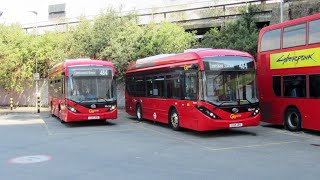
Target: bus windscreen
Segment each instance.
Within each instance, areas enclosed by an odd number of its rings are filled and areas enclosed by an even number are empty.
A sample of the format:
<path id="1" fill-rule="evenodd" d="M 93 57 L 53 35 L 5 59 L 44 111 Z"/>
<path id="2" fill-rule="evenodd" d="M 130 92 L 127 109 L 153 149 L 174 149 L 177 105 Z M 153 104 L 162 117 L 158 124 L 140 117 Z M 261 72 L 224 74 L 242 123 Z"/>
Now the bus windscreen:
<path id="1" fill-rule="evenodd" d="M 111 68 L 103 67 L 98 67 L 88 66 L 86 67 L 83 66 L 79 67 L 70 67 L 67 80 L 68 84 L 67 98 L 73 101 L 78 102 L 112 102 L 116 101 L 116 94 L 115 87 L 116 89 L 115 81 L 113 77 L 113 73 Z"/>
<path id="2" fill-rule="evenodd" d="M 257 103 L 258 101 L 256 92 L 255 88 L 256 88 L 254 65 L 253 59 L 247 57 L 233 56 L 215 56 L 211 57 L 207 57 L 203 59 L 205 69 L 204 74 L 204 100 L 218 106 Z"/>

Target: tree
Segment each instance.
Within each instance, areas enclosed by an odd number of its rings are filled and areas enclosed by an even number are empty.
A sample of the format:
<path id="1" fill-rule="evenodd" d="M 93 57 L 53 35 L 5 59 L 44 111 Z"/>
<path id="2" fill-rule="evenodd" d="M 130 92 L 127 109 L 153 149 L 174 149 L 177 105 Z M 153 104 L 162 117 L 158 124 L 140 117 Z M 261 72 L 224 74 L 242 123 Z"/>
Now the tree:
<path id="1" fill-rule="evenodd" d="M 208 32 L 204 36 L 203 40 L 202 40 L 200 45 L 201 47 L 220 48 L 224 48 L 245 51 L 251 54 L 255 57 L 257 53 L 258 37 L 259 31 L 255 24 L 256 20 L 254 17 L 254 13 L 258 10 L 254 7 L 249 5 L 248 12 L 242 11 L 243 15 L 240 16 L 236 21 L 227 23 L 226 25 L 219 30 L 217 28 L 213 28 Z"/>
<path id="2" fill-rule="evenodd" d="M 30 53 L 29 49 L 32 38 L 23 33 L 21 26 L 17 25 L 13 25 L 9 26 L 0 25 L 0 70 L 1 68 L 0 75 L 0 86 L 7 90 L 12 91 L 22 91 L 22 84 L 32 76 L 32 69 L 34 63 L 30 62 Z"/>
<path id="3" fill-rule="evenodd" d="M 145 57 L 147 56 L 168 53 L 173 53 L 184 52 L 182 51 L 196 45 L 195 34 L 186 32 L 182 27 L 176 24 L 168 22 L 163 22 L 159 24 L 150 24 L 145 27 L 144 31 L 144 35 L 142 38 L 143 45 L 140 50 L 141 56 Z"/>
<path id="4" fill-rule="evenodd" d="M 185 49 L 192 47 L 196 41 L 193 33 L 188 33 L 181 27 L 173 23 L 165 22 L 158 24 L 152 24 L 144 26 L 140 26 L 136 23 L 138 17 L 134 14 L 129 14 L 123 17 L 118 16 L 114 11 L 110 10 L 96 18 L 94 22 L 92 35 L 93 37 L 93 53 L 96 58 L 106 60 L 112 61 L 115 66 L 116 67 L 119 79 L 123 79 L 123 75 L 130 62 L 134 61 L 138 59 L 158 54 L 169 53 L 176 53 L 181 52 Z"/>
<path id="5" fill-rule="evenodd" d="M 93 26 L 91 22 L 83 17 L 80 17 L 80 23 L 79 25 L 75 27 L 70 29 L 71 30 L 66 33 L 65 34 L 64 39 L 61 39 L 61 43 L 63 45 L 59 47 L 65 51 L 66 56 L 69 58 L 87 58 L 92 57 L 94 56 L 93 37 Z"/>

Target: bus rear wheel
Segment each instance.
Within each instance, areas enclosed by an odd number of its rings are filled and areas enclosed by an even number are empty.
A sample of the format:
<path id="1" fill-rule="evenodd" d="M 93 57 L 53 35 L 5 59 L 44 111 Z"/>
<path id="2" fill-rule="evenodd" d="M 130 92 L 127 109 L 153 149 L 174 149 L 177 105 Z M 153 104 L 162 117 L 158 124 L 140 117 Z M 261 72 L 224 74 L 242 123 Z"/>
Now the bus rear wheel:
<path id="1" fill-rule="evenodd" d="M 136 109 L 136 116 L 138 121 L 141 121 L 143 119 L 142 116 L 142 109 L 140 104 L 137 104 Z"/>
<path id="2" fill-rule="evenodd" d="M 302 120 L 301 115 L 298 109 L 293 107 L 289 107 L 291 108 L 288 108 L 285 114 L 284 124 L 286 129 L 288 129 L 290 131 L 300 131 L 301 129 Z"/>
<path id="3" fill-rule="evenodd" d="M 182 130 L 181 129 L 179 120 L 179 115 L 176 109 L 172 109 L 170 113 L 169 119 L 169 123 L 172 129 L 176 131 Z"/>

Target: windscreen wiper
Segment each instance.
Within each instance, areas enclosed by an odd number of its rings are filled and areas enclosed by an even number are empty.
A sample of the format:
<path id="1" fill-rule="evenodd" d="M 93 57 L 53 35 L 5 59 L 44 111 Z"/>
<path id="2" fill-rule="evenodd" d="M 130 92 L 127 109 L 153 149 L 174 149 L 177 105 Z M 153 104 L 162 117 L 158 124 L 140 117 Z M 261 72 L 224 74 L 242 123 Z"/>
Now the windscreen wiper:
<path id="1" fill-rule="evenodd" d="M 237 99 L 237 100 L 239 103 L 240 105 L 241 101 L 247 101 L 251 106 L 253 103 L 247 99 Z"/>
<path id="2" fill-rule="evenodd" d="M 227 102 L 223 102 L 217 105 L 214 106 L 216 107 L 212 110 L 214 110 L 222 106 L 222 105 L 226 103 Z"/>
<path id="3" fill-rule="evenodd" d="M 108 103 L 114 102 L 112 101 L 114 100 L 109 100 L 105 98 L 99 97 L 97 98 L 91 98 L 98 101 L 99 100 L 103 100 Z"/>

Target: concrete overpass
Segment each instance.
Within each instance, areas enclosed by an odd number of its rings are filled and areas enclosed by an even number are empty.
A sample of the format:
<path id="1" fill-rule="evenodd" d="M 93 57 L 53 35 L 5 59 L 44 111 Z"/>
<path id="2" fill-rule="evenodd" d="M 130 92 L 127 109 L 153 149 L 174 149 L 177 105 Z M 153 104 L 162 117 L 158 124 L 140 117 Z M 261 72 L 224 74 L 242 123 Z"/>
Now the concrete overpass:
<path id="1" fill-rule="evenodd" d="M 221 0 L 213 0 L 209 1 L 195 3 L 163 7 L 162 7 L 131 11 L 136 13 L 138 17 L 137 23 L 141 25 L 147 24 L 153 22 L 158 23 L 164 21 L 168 21 L 182 25 L 187 31 L 196 30 L 198 31 L 198 35 L 204 34 L 208 30 L 213 27 L 221 27 L 225 22 L 234 20 L 241 15 L 241 9 L 248 7 L 249 5 L 253 5 L 257 6 L 259 10 L 256 14 L 258 26 L 262 27 L 266 25 L 277 23 L 279 22 L 280 0 L 227 0 L 229 1 Z M 79 18 L 71 18 L 67 19 L 44 22 L 40 22 L 36 24 L 27 24 L 22 27 L 29 33 L 34 33 L 36 28 L 39 34 L 54 30 L 61 32 L 68 31 L 72 26 L 76 26 L 79 22 Z M 314 3 L 319 3 L 318 0 L 311 0 L 307 1 L 297 0 L 285 0 L 284 7 L 284 20 L 291 19 L 292 12 L 290 16 L 290 8 L 296 7 L 304 9 L 306 3 L 308 7 L 314 7 Z M 121 15 L 125 15 L 130 12 L 122 12 Z M 94 17 L 85 17 L 92 21 Z M 308 11 L 305 15 L 311 14 Z M 303 13 L 298 15 L 303 16 Z M 316 12 L 320 10 L 315 10 Z"/>

